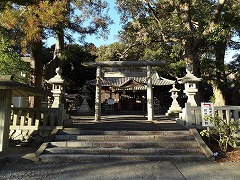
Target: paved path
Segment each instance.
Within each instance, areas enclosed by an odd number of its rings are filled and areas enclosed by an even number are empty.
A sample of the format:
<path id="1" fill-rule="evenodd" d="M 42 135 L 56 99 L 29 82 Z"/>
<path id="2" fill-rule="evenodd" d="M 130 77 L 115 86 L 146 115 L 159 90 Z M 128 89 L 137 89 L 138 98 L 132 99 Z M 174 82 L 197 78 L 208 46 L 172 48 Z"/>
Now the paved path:
<path id="1" fill-rule="evenodd" d="M 137 180 L 141 179 L 152 180 L 200 180 L 235 180 L 240 179 L 240 163 L 227 163 L 205 162 L 192 163 L 174 162 L 165 161 L 161 162 L 151 162 L 147 161 L 135 162 L 118 161 L 108 162 L 99 162 L 65 163 L 52 163 L 32 162 L 26 161 L 24 162 L 20 162 L 4 163 L 0 164 L 0 178 L 5 180 L 9 179 L 13 180 L 16 179 L 54 179 L 63 180 L 67 179 L 80 180 Z"/>
<path id="2" fill-rule="evenodd" d="M 154 162 L 148 161 L 118 161 L 96 162 L 66 163 L 53 163 L 35 162 L 28 160 L 32 158 L 36 149 L 36 148 L 17 147 L 19 148 L 10 148 L 8 156 L 11 160 L 11 162 L 4 162 L 0 153 L 0 180 L 40 180 L 55 180 L 53 179 L 62 180 L 114 180 L 166 180 L 236 180 L 240 179 L 240 163 L 219 163 L 211 161 L 199 162 L 177 162 L 163 161 L 159 162 L 155 161 Z M 25 159 L 17 161 L 20 157 L 24 157 Z"/>
<path id="3" fill-rule="evenodd" d="M 118 161 L 96 162 L 66 163 L 52 163 L 34 162 L 27 160 L 22 161 L 5 162 L 0 163 L 0 174 L 0 179 L 9 180 L 27 179 L 28 180 L 50 180 L 54 179 L 61 180 L 69 179 L 78 180 L 142 180 L 194 180 L 236 180 L 240 179 L 240 163 L 229 163 L 203 162 L 176 162 L 164 161 L 160 162 L 138 161 Z M 25 155 L 25 157 L 30 157 L 35 150 L 30 148 L 20 149 L 12 148 L 7 156 L 19 158 Z M 145 128 L 150 127 L 153 125 L 144 123 L 134 127 L 136 128 L 143 127 Z M 161 118 L 161 122 L 156 122 L 157 126 L 162 128 L 162 124 L 157 124 L 165 121 Z M 112 119 L 108 118 L 104 123 L 104 127 Z M 170 127 L 172 127 L 172 121 L 166 120 Z M 102 128 L 103 123 L 99 123 L 96 128 Z M 116 127 L 116 123 L 112 125 Z M 0 153 L 0 161 L 1 162 L 1 155 Z M 85 128 L 91 128 L 86 126 Z"/>
<path id="4" fill-rule="evenodd" d="M 181 130 L 186 129 L 186 128 L 176 123 L 176 119 L 167 117 L 164 115 L 159 115 L 155 117 L 155 120 L 151 121 L 147 121 L 147 119 L 142 115 L 111 115 L 107 116 L 102 116 L 102 120 L 96 123 L 93 119 L 95 118 L 92 116 L 71 116 L 72 119 L 73 117 L 73 123 L 72 127 L 84 129 L 113 130 L 138 130 L 136 131 L 142 130 L 140 131 L 149 130 L 155 131 L 168 130 Z"/>

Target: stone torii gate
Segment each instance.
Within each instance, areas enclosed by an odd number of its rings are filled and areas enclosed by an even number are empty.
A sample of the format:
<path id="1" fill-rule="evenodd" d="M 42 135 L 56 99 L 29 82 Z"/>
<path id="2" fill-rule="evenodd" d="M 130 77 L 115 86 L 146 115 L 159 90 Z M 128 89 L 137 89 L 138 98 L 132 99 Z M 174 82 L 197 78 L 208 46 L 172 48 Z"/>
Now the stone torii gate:
<path id="1" fill-rule="evenodd" d="M 165 65 L 165 62 L 156 60 L 157 61 L 112 61 L 92 62 L 84 62 L 83 65 L 87 68 L 96 68 L 96 85 L 95 104 L 95 121 L 100 121 L 101 119 L 101 94 L 102 80 L 101 82 L 102 74 L 102 67 L 147 67 L 147 105 L 148 121 L 152 121 L 154 116 L 153 107 L 153 94 L 152 87 L 151 68 L 153 66 L 161 66 Z"/>

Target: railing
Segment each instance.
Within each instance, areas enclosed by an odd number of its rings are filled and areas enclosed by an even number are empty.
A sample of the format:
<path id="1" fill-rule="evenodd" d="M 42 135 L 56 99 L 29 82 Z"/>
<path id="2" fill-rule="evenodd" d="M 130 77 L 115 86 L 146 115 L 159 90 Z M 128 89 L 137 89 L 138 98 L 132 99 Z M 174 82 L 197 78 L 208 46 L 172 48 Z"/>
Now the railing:
<path id="1" fill-rule="evenodd" d="M 61 108 L 45 108 L 41 109 L 33 108 L 20 108 L 12 107 L 11 109 L 11 113 L 10 130 L 46 130 L 61 129 L 63 126 L 63 119 L 61 111 Z"/>
<path id="2" fill-rule="evenodd" d="M 191 106 L 191 104 L 186 102 L 185 107 L 177 120 L 177 123 L 188 127 L 192 127 L 201 128 L 202 126 L 202 122 L 201 107 L 197 106 Z M 233 120 L 235 120 L 233 121 L 239 120 L 239 116 L 240 106 L 215 106 L 214 109 L 214 114 L 217 114 L 220 118 L 224 120 L 228 123 Z"/>

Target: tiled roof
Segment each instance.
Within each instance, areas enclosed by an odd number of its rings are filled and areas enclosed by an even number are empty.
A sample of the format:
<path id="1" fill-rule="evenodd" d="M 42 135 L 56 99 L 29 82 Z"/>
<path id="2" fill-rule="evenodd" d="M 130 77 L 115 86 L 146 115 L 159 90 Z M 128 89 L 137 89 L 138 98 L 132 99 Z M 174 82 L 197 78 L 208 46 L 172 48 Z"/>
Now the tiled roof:
<path id="1" fill-rule="evenodd" d="M 13 78 L 13 77 L 9 75 L 0 75 L 0 89 L 12 90 L 12 96 L 15 97 L 20 97 L 35 96 L 39 96 L 52 95 L 52 93 L 46 91 L 41 89 L 36 89 L 38 88 L 33 87 L 17 82 L 11 79 Z"/>
<path id="2" fill-rule="evenodd" d="M 129 89 L 131 83 L 133 88 L 134 87 L 135 90 L 144 90 L 146 89 L 147 77 L 106 77 L 102 79 L 102 86 L 111 86 L 115 88 L 116 89 Z M 160 77 L 158 74 L 159 73 L 155 73 L 151 76 L 152 78 L 152 85 L 155 86 L 160 86 L 171 85 L 175 83 L 175 81 Z M 91 85 L 95 85 L 96 80 L 95 79 L 93 80 L 87 81 L 87 84 Z M 132 89 L 131 87 L 130 89 Z"/>

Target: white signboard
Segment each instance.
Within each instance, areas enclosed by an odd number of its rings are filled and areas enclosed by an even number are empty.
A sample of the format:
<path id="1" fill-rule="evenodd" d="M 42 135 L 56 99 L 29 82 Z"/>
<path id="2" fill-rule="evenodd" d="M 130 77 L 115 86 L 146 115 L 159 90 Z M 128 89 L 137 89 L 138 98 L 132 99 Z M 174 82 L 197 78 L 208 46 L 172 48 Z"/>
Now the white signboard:
<path id="1" fill-rule="evenodd" d="M 202 126 L 213 126 L 213 124 L 208 120 L 204 119 L 204 117 L 208 115 L 208 116 L 212 116 L 213 118 L 214 114 L 214 104 L 209 102 L 202 102 L 201 104 L 201 108 L 202 122 Z"/>

